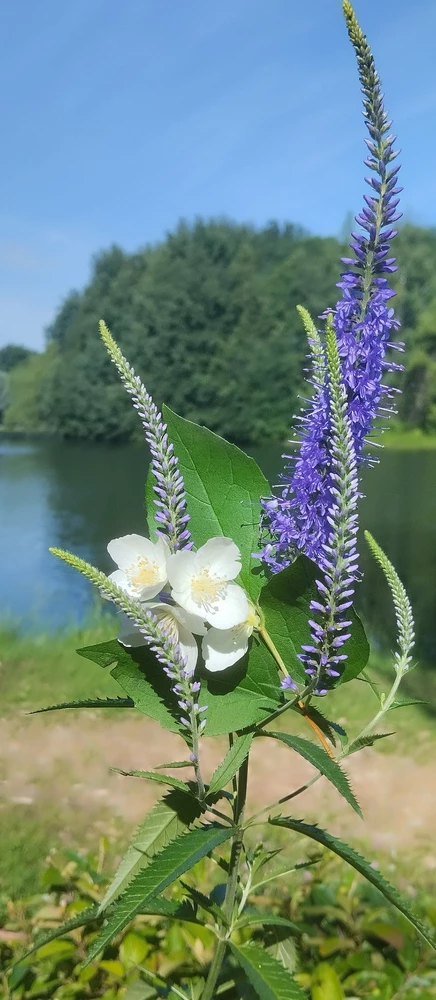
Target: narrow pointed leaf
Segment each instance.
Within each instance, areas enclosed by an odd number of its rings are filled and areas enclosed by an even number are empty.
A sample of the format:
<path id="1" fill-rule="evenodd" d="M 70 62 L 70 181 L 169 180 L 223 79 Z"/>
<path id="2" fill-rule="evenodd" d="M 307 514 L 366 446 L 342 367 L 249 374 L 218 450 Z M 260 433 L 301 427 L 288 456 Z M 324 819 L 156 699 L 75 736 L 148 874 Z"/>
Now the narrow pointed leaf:
<path id="1" fill-rule="evenodd" d="M 414 698 L 410 698 L 406 699 L 403 699 L 399 701 L 395 701 L 389 708 L 388 711 L 392 711 L 396 709 L 418 705 L 423 705 L 428 707 L 429 702 L 422 699 Z"/>
<path id="2" fill-rule="evenodd" d="M 375 734 L 359 738 L 352 742 L 347 749 L 346 754 L 348 756 L 366 747 L 371 747 L 378 741 L 390 736 L 396 735 L 392 732 L 387 733 Z"/>
<path id="3" fill-rule="evenodd" d="M 236 774 L 248 755 L 253 738 L 253 733 L 248 733 L 237 737 L 225 757 L 212 776 L 208 791 L 208 795 L 216 792 L 227 785 Z"/>
<path id="4" fill-rule="evenodd" d="M 213 824 L 187 832 L 168 844 L 151 862 L 148 867 L 138 873 L 114 907 L 105 926 L 93 944 L 87 958 L 86 965 L 117 935 L 150 900 L 158 896 L 172 883 L 189 870 L 211 851 L 234 835 L 234 829 Z"/>
<path id="5" fill-rule="evenodd" d="M 157 782 L 161 784 L 165 784 L 182 791 L 190 795 L 192 795 L 191 789 L 189 788 L 188 784 L 177 778 L 153 772 L 138 770 L 125 771 L 119 768 L 113 767 L 110 769 L 126 777 L 130 776 L 148 779 Z"/>
<path id="6" fill-rule="evenodd" d="M 134 701 L 130 698 L 119 697 L 115 698 L 105 698 L 87 699 L 80 701 L 62 703 L 38 709 L 28 713 L 29 715 L 61 710 L 66 709 L 84 709 L 89 708 L 94 709 L 107 708 L 120 709 L 134 708 Z"/>
<path id="7" fill-rule="evenodd" d="M 235 958 L 244 970 L 250 982 L 261 1000 L 307 1000 L 305 993 L 292 977 L 276 959 L 252 943 L 237 946 L 231 941 L 230 946 Z"/>
<path id="8" fill-rule="evenodd" d="M 361 818 L 363 814 L 350 786 L 348 778 L 336 761 L 329 757 L 323 748 L 303 738 L 279 732 L 264 732 L 263 736 L 276 739 L 284 743 L 317 768 L 334 786 Z"/>
<path id="9" fill-rule="evenodd" d="M 277 926 L 286 928 L 299 936 L 301 935 L 301 927 L 286 918 L 269 914 L 265 911 L 247 909 L 243 914 L 236 922 L 234 926 L 236 929 L 258 925 L 271 926 Z"/>
<path id="10" fill-rule="evenodd" d="M 41 947 L 69 933 L 69 932 L 82 927 L 97 920 L 99 915 L 99 907 L 96 905 L 85 909 L 75 916 L 67 920 L 62 924 L 56 927 L 38 934 L 35 938 L 31 946 L 24 955 L 20 955 L 19 961 L 22 962 Z"/>
<path id="11" fill-rule="evenodd" d="M 177 837 L 192 823 L 201 816 L 201 807 L 195 799 L 179 791 L 174 791 L 169 793 L 160 800 L 148 814 L 134 836 L 131 843 L 116 872 L 113 880 L 107 890 L 100 907 L 100 912 L 104 911 L 120 894 L 139 871 L 149 865 L 152 858 L 170 842 Z"/>
<path id="12" fill-rule="evenodd" d="M 159 765 L 155 765 L 157 770 L 163 770 L 173 768 L 184 768 L 188 767 L 192 768 L 192 761 L 186 760 L 184 761 L 174 761 Z"/>
<path id="13" fill-rule="evenodd" d="M 436 949 L 436 941 L 429 930 L 413 912 L 395 887 L 390 884 L 368 861 L 347 844 L 316 826 L 295 820 L 291 817 L 278 817 L 268 820 L 272 825 L 292 830 L 313 840 L 335 853 L 361 874 L 381 892 L 387 900 L 399 910 L 410 922 L 432 948 Z"/>

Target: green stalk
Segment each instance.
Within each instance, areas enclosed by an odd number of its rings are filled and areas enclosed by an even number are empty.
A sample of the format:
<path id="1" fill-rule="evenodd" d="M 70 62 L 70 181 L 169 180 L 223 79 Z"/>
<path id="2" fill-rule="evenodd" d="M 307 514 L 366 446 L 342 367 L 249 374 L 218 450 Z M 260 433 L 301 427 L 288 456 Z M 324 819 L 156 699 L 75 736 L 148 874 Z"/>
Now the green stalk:
<path id="1" fill-rule="evenodd" d="M 238 787 L 234 810 L 234 816 L 236 827 L 236 832 L 232 842 L 228 881 L 223 906 L 223 916 L 227 925 L 231 928 L 238 883 L 239 866 L 243 845 L 243 838 L 244 834 L 243 821 L 246 800 L 248 772 L 248 757 L 242 765 L 238 773 Z M 202 1000 L 213 1000 L 217 983 L 227 947 L 229 933 L 219 939 L 216 948 L 202 996 Z"/>

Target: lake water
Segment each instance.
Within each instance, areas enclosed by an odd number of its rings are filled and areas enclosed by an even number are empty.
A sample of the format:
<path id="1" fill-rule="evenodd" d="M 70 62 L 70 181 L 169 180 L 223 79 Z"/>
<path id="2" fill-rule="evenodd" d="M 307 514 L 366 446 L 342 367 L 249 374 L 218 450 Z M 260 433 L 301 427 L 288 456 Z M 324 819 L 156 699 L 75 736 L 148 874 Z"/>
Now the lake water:
<path id="1" fill-rule="evenodd" d="M 0 618 L 11 617 L 27 630 L 35 625 L 46 631 L 82 621 L 95 601 L 95 593 L 86 580 L 49 554 L 49 545 L 64 548 L 84 557 L 107 572 L 114 567 L 105 550 L 109 539 L 131 532 L 146 533 L 143 499 L 147 464 L 147 450 L 138 446 L 113 447 L 87 444 L 0 442 Z M 436 452 L 385 452 L 378 467 L 364 471 L 361 523 L 375 535 L 394 563 L 408 589 L 417 620 L 420 658 L 434 664 L 436 657 Z M 389 649 L 394 633 L 392 607 L 381 571 L 371 562 L 362 539 L 361 548 L 364 579 L 357 601 L 376 641 Z M 281 466 L 281 446 L 271 445 L 251 452 L 273 483 Z"/>

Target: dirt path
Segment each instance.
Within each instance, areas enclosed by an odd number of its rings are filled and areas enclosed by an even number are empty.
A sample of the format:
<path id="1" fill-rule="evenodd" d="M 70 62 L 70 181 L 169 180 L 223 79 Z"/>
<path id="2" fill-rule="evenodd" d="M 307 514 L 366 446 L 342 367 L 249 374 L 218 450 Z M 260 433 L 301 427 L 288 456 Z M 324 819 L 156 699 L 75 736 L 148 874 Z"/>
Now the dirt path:
<path id="1" fill-rule="evenodd" d="M 158 795 L 154 785 L 136 778 L 127 778 L 109 770 L 112 765 L 125 769 L 151 769 L 158 764 L 185 756 L 183 743 L 178 737 L 165 733 L 155 724 L 126 713 L 104 718 L 88 712 L 79 718 L 71 716 L 56 722 L 38 718 L 21 721 L 0 720 L 0 805 L 19 804 L 24 808 L 50 801 L 60 816 L 81 810 L 94 826 L 109 805 L 114 816 L 131 826 L 137 823 Z M 331 831 L 362 839 L 374 848 L 391 852 L 420 850 L 429 869 L 436 868 L 436 851 L 431 846 L 436 826 L 436 775 L 433 763 L 419 763 L 410 758 L 378 753 L 370 748 L 349 759 L 347 770 L 365 816 L 363 824 L 324 778 L 293 803 L 293 814 L 308 819 L 320 818 L 321 823 L 329 822 Z M 272 802 L 314 776 L 313 768 L 285 747 L 268 740 L 258 740 L 254 745 L 248 795 L 252 807 Z M 205 740 L 203 746 L 203 766 L 207 777 L 218 760 L 223 741 Z"/>

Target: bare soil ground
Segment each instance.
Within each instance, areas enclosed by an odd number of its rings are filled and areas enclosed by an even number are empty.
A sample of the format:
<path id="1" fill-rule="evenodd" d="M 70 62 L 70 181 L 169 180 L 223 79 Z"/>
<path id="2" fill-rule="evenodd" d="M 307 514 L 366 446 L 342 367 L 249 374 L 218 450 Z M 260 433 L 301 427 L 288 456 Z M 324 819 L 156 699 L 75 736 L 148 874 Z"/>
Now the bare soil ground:
<path id="1" fill-rule="evenodd" d="M 21 805 L 23 810 L 45 803 L 61 821 L 65 816 L 66 832 L 72 816 L 82 815 L 84 824 L 95 830 L 110 811 L 117 821 L 131 828 L 138 822 L 163 790 L 141 779 L 125 777 L 109 770 L 114 766 L 124 769 L 152 769 L 159 764 L 186 756 L 183 743 L 178 737 L 164 732 L 153 722 L 136 717 L 130 712 L 101 716 L 90 712 L 56 721 L 37 718 L 0 721 L 0 806 Z M 363 823 L 324 778 L 290 804 L 294 815 L 310 820 L 316 818 L 323 824 L 328 822 L 330 831 L 364 842 L 375 850 L 393 854 L 419 852 L 427 869 L 436 869 L 436 850 L 432 846 L 436 825 L 436 773 L 434 762 L 367 749 L 349 759 L 346 768 L 364 813 Z M 311 778 L 315 771 L 295 753 L 271 740 L 258 740 L 253 747 L 249 786 L 250 806 L 258 808 L 272 802 Z M 205 740 L 203 744 L 203 764 L 206 777 L 210 775 L 224 746 L 223 740 Z"/>

